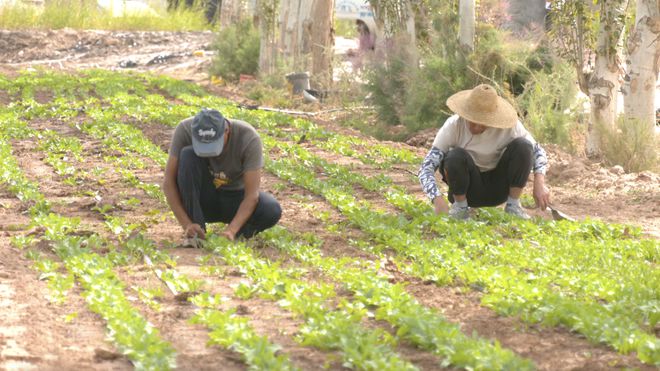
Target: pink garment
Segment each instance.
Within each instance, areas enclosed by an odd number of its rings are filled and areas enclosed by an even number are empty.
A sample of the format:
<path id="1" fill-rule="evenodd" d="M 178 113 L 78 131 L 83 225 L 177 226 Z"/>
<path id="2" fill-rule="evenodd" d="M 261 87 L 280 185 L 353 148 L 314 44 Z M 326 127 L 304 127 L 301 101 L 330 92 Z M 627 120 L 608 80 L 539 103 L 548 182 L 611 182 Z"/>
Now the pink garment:
<path id="1" fill-rule="evenodd" d="M 362 69 L 364 62 L 364 58 L 369 59 L 369 55 L 374 52 L 375 46 L 375 35 L 368 32 L 360 32 L 360 36 L 358 38 L 358 51 L 351 53 L 349 53 L 349 57 L 352 63 L 355 70 L 358 70 Z"/>
<path id="2" fill-rule="evenodd" d="M 374 50 L 375 44 L 375 37 L 373 34 L 366 32 L 360 34 L 359 39 L 359 48 L 360 52 L 364 52 Z"/>

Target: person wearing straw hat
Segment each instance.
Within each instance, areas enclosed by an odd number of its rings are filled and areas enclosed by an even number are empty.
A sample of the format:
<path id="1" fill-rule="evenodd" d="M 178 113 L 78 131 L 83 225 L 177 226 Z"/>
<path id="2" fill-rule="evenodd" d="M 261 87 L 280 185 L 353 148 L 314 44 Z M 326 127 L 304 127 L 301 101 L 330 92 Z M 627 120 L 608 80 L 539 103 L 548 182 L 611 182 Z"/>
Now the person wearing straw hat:
<path id="1" fill-rule="evenodd" d="M 184 246 L 201 247 L 201 240 L 205 239 L 206 222 L 223 222 L 228 224 L 221 235 L 230 240 L 240 237 L 249 238 L 258 233 L 275 225 L 281 217 L 281 206 L 271 194 L 260 191 L 261 171 L 264 163 L 261 140 L 255 129 L 244 121 L 225 118 L 219 111 L 212 109 L 202 109 L 199 113 L 179 123 L 174 132 L 165 171 L 163 190 L 169 205 L 184 231 Z"/>
<path id="2" fill-rule="evenodd" d="M 495 88 L 486 84 L 482 84 L 472 89 L 458 92 L 448 98 L 447 105 L 455 114 L 447 119 L 436 135 L 431 149 L 423 161 L 418 174 L 423 190 L 433 204 L 437 214 L 448 213 L 450 217 L 457 219 L 469 219 L 469 207 L 496 206 L 506 202 L 505 212 L 527 220 L 530 218 L 520 205 L 520 197 L 527 182 L 530 171 L 534 170 L 534 184 L 533 195 L 538 207 L 543 211 L 549 205 L 550 193 L 545 184 L 545 174 L 548 162 L 545 152 L 518 120 L 517 113 L 513 106 L 497 94 Z M 436 170 L 440 172 L 443 181 L 448 184 L 449 191 L 447 197 L 452 204 L 450 208 L 440 192 L 434 176 Z"/>

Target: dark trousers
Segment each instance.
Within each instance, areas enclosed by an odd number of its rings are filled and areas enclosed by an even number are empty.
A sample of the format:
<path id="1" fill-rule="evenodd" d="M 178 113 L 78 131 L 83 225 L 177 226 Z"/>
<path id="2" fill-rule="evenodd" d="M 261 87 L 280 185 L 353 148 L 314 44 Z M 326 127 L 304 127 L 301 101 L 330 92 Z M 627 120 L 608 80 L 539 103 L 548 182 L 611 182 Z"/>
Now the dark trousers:
<path id="1" fill-rule="evenodd" d="M 183 205 L 190 218 L 206 230 L 206 222 L 218 222 L 229 223 L 233 220 L 244 197 L 244 190 L 216 190 L 209 169 L 208 159 L 199 157 L 194 152 L 192 145 L 183 148 L 179 156 L 177 182 Z M 254 212 L 237 234 L 236 236 L 248 238 L 275 225 L 281 217 L 281 208 L 279 204 L 271 194 L 264 192 L 260 192 L 258 202 Z"/>
<path id="2" fill-rule="evenodd" d="M 510 187 L 517 187 L 523 188 L 526 184 L 532 165 L 533 145 L 524 138 L 518 138 L 509 143 L 495 169 L 481 173 L 469 153 L 461 148 L 455 148 L 449 151 L 444 158 L 441 167 L 442 178 L 449 187 L 449 202 L 454 202 L 454 195 L 466 195 L 469 207 L 495 206 L 501 204 L 507 200 Z"/>

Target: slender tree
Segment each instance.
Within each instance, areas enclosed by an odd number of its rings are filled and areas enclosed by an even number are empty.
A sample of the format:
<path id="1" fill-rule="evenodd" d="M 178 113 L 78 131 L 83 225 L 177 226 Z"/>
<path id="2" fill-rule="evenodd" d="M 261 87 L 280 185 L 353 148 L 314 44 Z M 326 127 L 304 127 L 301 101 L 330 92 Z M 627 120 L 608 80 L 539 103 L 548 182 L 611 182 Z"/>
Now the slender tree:
<path id="1" fill-rule="evenodd" d="M 620 52 L 628 0 L 557 0 L 552 3 L 551 16 L 554 23 L 551 33 L 561 55 L 574 65 L 576 70 L 579 87 L 590 99 L 591 107 L 585 149 L 586 155 L 595 156 L 600 154 L 600 135 L 599 130 L 603 127 L 611 127 L 615 125 L 618 90 L 620 91 L 622 71 Z"/>
<path id="2" fill-rule="evenodd" d="M 475 0 L 460 0 L 459 9 L 459 44 L 465 52 L 470 53 L 474 50 L 475 26 Z"/>
<path id="3" fill-rule="evenodd" d="M 622 70 L 621 61 L 621 45 L 625 20 L 625 16 L 628 0 L 600 0 L 600 26 L 596 44 L 594 70 L 588 82 L 589 95 L 591 106 L 590 123 L 586 141 L 586 153 L 590 156 L 600 155 L 600 146 L 601 136 L 599 131 L 604 127 L 613 128 L 616 122 L 618 94 L 620 90 Z"/>
<path id="4" fill-rule="evenodd" d="M 221 4 L 220 17 L 220 28 L 223 29 L 228 27 L 239 22 L 240 19 L 244 16 L 245 6 L 246 5 L 244 0 L 222 0 Z"/>
<path id="5" fill-rule="evenodd" d="M 379 40 L 380 49 L 395 48 L 400 47 L 408 47 L 411 55 L 416 58 L 416 39 L 415 16 L 411 2 L 411 0 L 369 0 L 369 3 L 374 12 L 374 16 L 379 34 L 384 36 L 384 40 Z M 389 42 L 392 43 L 394 39 L 398 45 L 385 45 Z"/>
<path id="6" fill-rule="evenodd" d="M 279 15 L 279 27 L 278 50 L 282 57 L 293 65 L 294 69 L 301 71 L 311 71 L 316 81 L 321 80 L 324 85 L 329 83 L 328 76 L 332 76 L 332 60 L 334 41 L 332 34 L 332 23 L 334 11 L 334 0 L 280 0 Z"/>
<path id="7" fill-rule="evenodd" d="M 334 8 L 335 0 L 314 0 L 314 4 L 312 12 L 311 23 L 312 74 L 316 79 L 321 81 L 323 85 L 328 86 L 332 81 L 333 70 L 332 69 L 334 50 L 334 37 L 333 30 Z"/>
<path id="8" fill-rule="evenodd" d="M 655 124 L 655 111 L 654 107 L 657 81 L 660 62 L 660 0 L 636 0 L 636 17 L 634 26 L 628 36 L 627 45 L 628 57 L 626 61 L 627 69 L 623 85 L 625 114 L 627 120 L 639 120 L 649 125 L 651 130 Z"/>
<path id="9" fill-rule="evenodd" d="M 305 55 L 310 52 L 310 33 L 305 30 L 306 23 L 310 19 L 313 3 L 313 1 L 295 0 L 280 0 L 278 12 L 279 33 L 278 38 L 278 51 L 285 60 L 293 64 L 293 68 L 297 70 L 307 70 L 307 65 Z"/>
<path id="10" fill-rule="evenodd" d="M 255 7 L 255 12 L 260 32 L 260 44 L 259 67 L 260 74 L 269 74 L 273 72 L 276 61 L 276 55 L 275 51 L 277 46 L 275 41 L 276 33 L 276 17 L 279 0 L 257 0 Z"/>

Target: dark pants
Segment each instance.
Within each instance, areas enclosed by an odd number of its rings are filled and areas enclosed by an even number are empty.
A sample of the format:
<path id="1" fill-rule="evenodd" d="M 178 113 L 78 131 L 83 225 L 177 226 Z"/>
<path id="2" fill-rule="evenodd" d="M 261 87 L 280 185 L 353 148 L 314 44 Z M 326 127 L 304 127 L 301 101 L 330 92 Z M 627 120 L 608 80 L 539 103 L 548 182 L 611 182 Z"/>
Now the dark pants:
<path id="1" fill-rule="evenodd" d="M 517 187 L 523 188 L 526 184 L 532 165 L 533 145 L 524 138 L 518 138 L 509 143 L 495 169 L 485 172 L 480 172 L 469 153 L 461 148 L 454 148 L 447 153 L 442 163 L 441 172 L 443 179 L 449 186 L 449 202 L 454 202 L 454 195 L 466 195 L 469 207 L 495 206 L 501 204 L 507 200 L 510 187 Z"/>
<path id="2" fill-rule="evenodd" d="M 191 219 L 205 229 L 206 222 L 218 222 L 229 223 L 233 220 L 244 197 L 244 190 L 216 190 L 209 169 L 208 159 L 198 157 L 191 146 L 183 148 L 179 157 L 177 182 L 184 208 Z M 279 204 L 271 194 L 260 191 L 257 205 L 252 215 L 238 233 L 237 237 L 251 237 L 257 233 L 274 226 L 279 220 L 281 216 L 281 208 Z"/>

